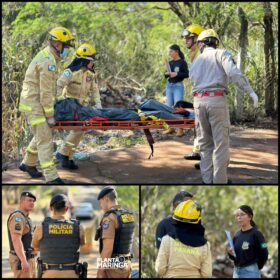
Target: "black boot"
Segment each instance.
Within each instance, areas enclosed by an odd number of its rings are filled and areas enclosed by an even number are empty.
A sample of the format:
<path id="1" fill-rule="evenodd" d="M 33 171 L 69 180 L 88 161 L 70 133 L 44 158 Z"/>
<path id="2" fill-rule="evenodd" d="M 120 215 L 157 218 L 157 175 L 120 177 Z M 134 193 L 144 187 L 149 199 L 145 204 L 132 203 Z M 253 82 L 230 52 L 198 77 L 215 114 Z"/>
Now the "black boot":
<path id="1" fill-rule="evenodd" d="M 21 171 L 26 172 L 33 178 L 39 178 L 43 176 L 42 172 L 39 172 L 36 167 L 37 166 L 29 166 L 23 163 L 19 166 L 19 168 Z"/>
<path id="2" fill-rule="evenodd" d="M 193 166 L 197 169 L 200 170 L 200 161 L 199 163 L 197 163 Z"/>
<path id="3" fill-rule="evenodd" d="M 195 153 L 193 152 L 191 153 L 186 155 L 183 157 L 187 160 L 200 160 L 201 158 L 199 153 Z"/>
<path id="4" fill-rule="evenodd" d="M 57 154 L 56 152 L 56 157 L 57 159 L 61 164 L 63 168 L 66 168 L 72 170 L 78 169 L 78 167 L 74 162 L 73 160 L 69 160 L 69 157 L 62 154 L 58 152 Z"/>
<path id="5" fill-rule="evenodd" d="M 64 181 L 60 178 L 59 177 L 51 181 L 46 182 L 46 184 L 53 185 L 65 185 Z"/>

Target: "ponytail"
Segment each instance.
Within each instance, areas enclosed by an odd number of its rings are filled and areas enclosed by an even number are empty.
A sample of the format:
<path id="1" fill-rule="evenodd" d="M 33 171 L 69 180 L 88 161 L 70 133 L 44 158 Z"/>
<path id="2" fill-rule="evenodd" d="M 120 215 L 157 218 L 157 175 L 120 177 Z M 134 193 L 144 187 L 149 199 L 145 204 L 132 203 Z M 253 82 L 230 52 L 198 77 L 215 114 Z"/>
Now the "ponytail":
<path id="1" fill-rule="evenodd" d="M 183 52 L 181 50 L 179 46 L 175 44 L 174 44 L 169 47 L 169 48 L 178 52 L 180 58 L 184 60 L 185 60 L 185 56 Z"/>
<path id="2" fill-rule="evenodd" d="M 251 226 L 257 228 L 257 225 L 256 224 L 253 220 L 252 218 L 250 221 Z"/>
<path id="3" fill-rule="evenodd" d="M 180 49 L 179 54 L 180 58 L 183 60 L 185 60 L 185 57 L 182 51 Z"/>

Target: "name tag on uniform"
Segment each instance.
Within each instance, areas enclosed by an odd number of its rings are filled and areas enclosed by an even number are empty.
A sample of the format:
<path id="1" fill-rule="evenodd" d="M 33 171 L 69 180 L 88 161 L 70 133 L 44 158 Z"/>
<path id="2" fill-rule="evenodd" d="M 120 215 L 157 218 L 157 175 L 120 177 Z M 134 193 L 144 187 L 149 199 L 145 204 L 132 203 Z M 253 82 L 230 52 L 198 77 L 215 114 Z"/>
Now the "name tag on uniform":
<path id="1" fill-rule="evenodd" d="M 49 71 L 56 71 L 56 66 L 54 65 L 49 65 L 48 68 Z"/>
<path id="2" fill-rule="evenodd" d="M 88 82 L 92 81 L 92 77 L 91 76 L 87 76 L 86 79 L 87 83 Z"/>
<path id="3" fill-rule="evenodd" d="M 132 214 L 123 214 L 122 213 L 121 218 L 123 222 L 123 223 L 127 223 L 134 222 L 134 215 Z"/>
<path id="4" fill-rule="evenodd" d="M 64 234 L 73 234 L 73 226 L 68 224 L 51 224 L 51 226 L 50 224 L 48 228 L 49 230 L 49 234 L 61 235 Z"/>

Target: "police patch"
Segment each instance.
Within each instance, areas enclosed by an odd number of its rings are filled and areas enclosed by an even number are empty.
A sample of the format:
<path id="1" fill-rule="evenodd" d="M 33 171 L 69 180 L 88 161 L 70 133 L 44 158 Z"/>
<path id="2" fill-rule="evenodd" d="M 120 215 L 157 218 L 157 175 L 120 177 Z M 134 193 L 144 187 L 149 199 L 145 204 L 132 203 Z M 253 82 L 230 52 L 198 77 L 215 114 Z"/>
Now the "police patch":
<path id="1" fill-rule="evenodd" d="M 86 79 L 87 83 L 88 82 L 92 81 L 92 77 L 91 76 L 87 76 Z"/>
<path id="2" fill-rule="evenodd" d="M 16 217 L 15 220 L 17 222 L 21 222 L 23 220 L 19 217 Z"/>
<path id="3" fill-rule="evenodd" d="M 64 69 L 63 75 L 68 78 L 72 76 L 72 74 L 71 70 L 67 69 L 65 71 Z"/>
<path id="4" fill-rule="evenodd" d="M 49 71 L 56 71 L 56 66 L 54 65 L 49 65 L 48 68 Z"/>
<path id="5" fill-rule="evenodd" d="M 102 228 L 105 230 L 109 228 L 109 222 L 105 222 L 102 224 Z"/>
<path id="6" fill-rule="evenodd" d="M 20 231 L 21 229 L 21 225 L 17 223 L 16 225 L 15 223 L 15 230 Z"/>

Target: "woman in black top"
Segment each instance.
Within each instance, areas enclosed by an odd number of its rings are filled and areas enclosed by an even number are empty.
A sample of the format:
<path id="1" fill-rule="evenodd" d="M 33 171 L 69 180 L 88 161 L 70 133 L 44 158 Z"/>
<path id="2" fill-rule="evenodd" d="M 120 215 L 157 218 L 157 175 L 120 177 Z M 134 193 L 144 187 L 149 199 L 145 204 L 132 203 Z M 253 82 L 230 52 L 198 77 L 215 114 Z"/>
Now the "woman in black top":
<path id="1" fill-rule="evenodd" d="M 184 87 L 183 80 L 189 77 L 189 73 L 188 68 L 184 55 L 181 50 L 179 46 L 174 44 L 169 47 L 169 55 L 171 56 L 172 60 L 168 62 L 169 66 L 169 71 L 165 71 L 165 78 L 168 78 L 168 82 L 166 87 L 167 105 L 172 108 L 179 101 L 184 100 Z M 176 136 L 183 136 L 184 134 L 183 129 L 179 129 Z M 164 134 L 169 134 L 174 132 L 174 129 L 169 128 Z"/>
<path id="2" fill-rule="evenodd" d="M 252 208 L 246 205 L 242 205 L 237 209 L 235 213 L 237 222 L 242 229 L 236 233 L 233 239 L 234 248 L 234 252 L 232 249 L 228 249 L 229 257 L 233 260 L 235 265 L 234 269 L 233 278 L 261 278 L 260 269 L 262 269 L 268 258 L 267 244 L 261 232 L 257 230 L 255 222 L 253 220 L 253 212 Z M 236 256 L 233 256 L 235 251 Z"/>

